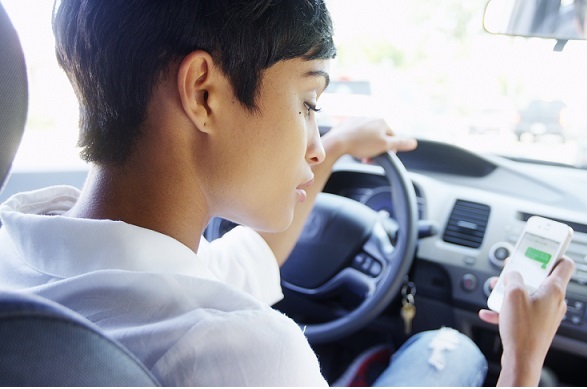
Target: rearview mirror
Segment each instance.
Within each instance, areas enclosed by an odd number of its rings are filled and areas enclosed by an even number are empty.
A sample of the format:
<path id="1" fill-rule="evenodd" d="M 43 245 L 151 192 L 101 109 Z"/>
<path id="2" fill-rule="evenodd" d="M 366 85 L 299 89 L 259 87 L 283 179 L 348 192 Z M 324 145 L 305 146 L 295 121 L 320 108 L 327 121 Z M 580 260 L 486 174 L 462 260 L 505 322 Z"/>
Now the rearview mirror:
<path id="1" fill-rule="evenodd" d="M 491 33 L 516 36 L 550 38 L 563 42 L 570 40 L 581 40 L 587 38 L 586 7 L 587 0 L 489 0 L 486 7 L 484 17 L 484 28 Z"/>

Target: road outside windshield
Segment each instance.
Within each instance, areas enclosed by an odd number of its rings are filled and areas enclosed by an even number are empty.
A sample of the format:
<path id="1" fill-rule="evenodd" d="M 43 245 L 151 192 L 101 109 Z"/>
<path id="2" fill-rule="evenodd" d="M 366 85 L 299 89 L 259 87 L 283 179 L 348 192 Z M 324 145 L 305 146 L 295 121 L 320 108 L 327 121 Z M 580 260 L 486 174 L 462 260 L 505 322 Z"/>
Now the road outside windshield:
<path id="1" fill-rule="evenodd" d="M 392 0 L 329 0 L 328 5 L 334 21 L 338 55 L 331 68 L 332 85 L 320 99 L 319 125 L 333 126 L 350 116 L 379 115 L 387 119 L 397 133 L 449 142 L 476 151 L 587 167 L 587 57 L 587 42 L 570 41 L 562 52 L 553 52 L 554 40 L 516 38 L 492 35 L 483 30 L 482 22 L 485 0 L 408 1 Z M 85 167 L 75 146 L 77 133 L 77 107 L 75 98 L 66 78 L 56 64 L 50 22 L 52 1 L 24 0 L 1 0 L 20 35 L 28 65 L 30 90 L 30 106 L 25 136 L 15 162 L 14 170 L 56 170 Z"/>

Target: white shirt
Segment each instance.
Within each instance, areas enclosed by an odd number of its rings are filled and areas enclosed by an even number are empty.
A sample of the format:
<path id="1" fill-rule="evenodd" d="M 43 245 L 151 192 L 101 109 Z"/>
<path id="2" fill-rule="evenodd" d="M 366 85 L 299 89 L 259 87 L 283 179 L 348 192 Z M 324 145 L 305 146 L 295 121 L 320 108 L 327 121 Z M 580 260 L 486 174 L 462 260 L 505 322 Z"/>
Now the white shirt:
<path id="1" fill-rule="evenodd" d="M 291 319 L 267 306 L 282 298 L 278 267 L 272 252 L 260 236 L 248 228 L 237 227 L 221 239 L 210 243 L 203 241 L 197 254 L 169 236 L 119 221 L 81 219 L 59 216 L 74 204 L 80 192 L 72 187 L 59 186 L 15 195 L 0 206 L 0 288 L 26 289 L 62 304 L 82 314 L 121 342 L 145 364 L 164 386 L 326 386 L 316 357 L 299 327 Z"/>

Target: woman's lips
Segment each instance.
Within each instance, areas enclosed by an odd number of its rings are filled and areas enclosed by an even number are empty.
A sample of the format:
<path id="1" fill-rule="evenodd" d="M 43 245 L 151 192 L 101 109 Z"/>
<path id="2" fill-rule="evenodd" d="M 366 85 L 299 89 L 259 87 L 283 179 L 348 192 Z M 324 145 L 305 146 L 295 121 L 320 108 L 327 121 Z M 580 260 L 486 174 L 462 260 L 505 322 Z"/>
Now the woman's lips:
<path id="1" fill-rule="evenodd" d="M 313 184 L 314 180 L 313 176 L 312 178 L 311 178 L 307 181 L 296 188 L 296 194 L 297 192 L 299 202 L 303 203 L 306 199 L 307 198 L 307 194 L 305 188 L 307 188 Z"/>

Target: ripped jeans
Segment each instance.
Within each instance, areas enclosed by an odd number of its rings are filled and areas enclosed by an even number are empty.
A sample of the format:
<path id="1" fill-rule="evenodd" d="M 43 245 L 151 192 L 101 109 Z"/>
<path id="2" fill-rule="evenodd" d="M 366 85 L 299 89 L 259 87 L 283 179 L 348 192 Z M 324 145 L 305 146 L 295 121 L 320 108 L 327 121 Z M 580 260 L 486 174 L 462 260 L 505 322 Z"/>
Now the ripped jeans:
<path id="1" fill-rule="evenodd" d="M 417 386 L 421 387 L 436 386 L 450 387 L 479 386 L 483 385 L 487 369 L 487 361 L 475 344 L 466 336 L 455 330 L 448 328 L 443 328 L 439 330 L 422 332 L 415 335 L 406 341 L 398 351 L 393 354 L 390 365 L 379 377 L 373 386 Z"/>

